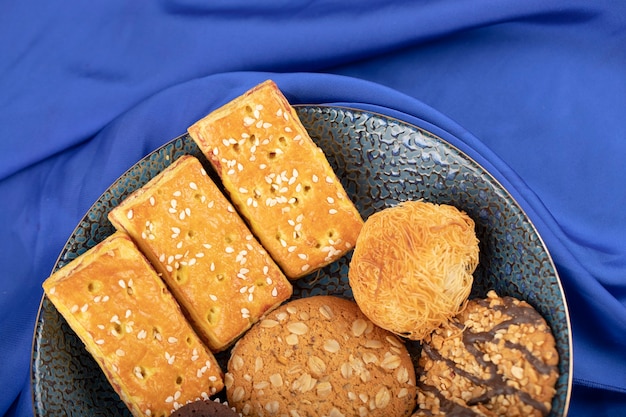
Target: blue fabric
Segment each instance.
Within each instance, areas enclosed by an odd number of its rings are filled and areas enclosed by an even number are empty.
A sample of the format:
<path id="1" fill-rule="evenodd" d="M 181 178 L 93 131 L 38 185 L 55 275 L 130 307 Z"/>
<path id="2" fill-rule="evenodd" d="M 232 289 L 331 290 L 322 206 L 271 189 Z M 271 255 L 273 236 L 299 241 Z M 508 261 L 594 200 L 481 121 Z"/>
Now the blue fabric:
<path id="1" fill-rule="evenodd" d="M 626 165 L 626 3 L 606 0 L 503 1 L 499 0 L 371 1 L 202 1 L 185 0 L 141 2 L 114 0 L 102 2 L 0 1 L 0 288 L 0 413 L 6 416 L 32 416 L 29 366 L 33 329 L 42 292 L 41 283 L 48 276 L 63 245 L 82 216 L 109 185 L 139 158 L 179 134 L 191 123 L 265 78 L 273 78 L 293 103 L 337 103 L 372 110 L 424 126 L 453 143 L 486 167 L 515 197 L 534 222 L 552 254 L 563 283 L 571 313 L 574 343 L 574 386 L 570 416 L 626 416 Z"/>

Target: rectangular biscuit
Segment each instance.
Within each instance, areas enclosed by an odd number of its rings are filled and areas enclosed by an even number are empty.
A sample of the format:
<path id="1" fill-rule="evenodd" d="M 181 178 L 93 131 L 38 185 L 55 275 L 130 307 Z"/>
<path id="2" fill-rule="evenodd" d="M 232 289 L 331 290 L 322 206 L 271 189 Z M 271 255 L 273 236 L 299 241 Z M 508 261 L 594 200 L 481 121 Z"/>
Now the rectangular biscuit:
<path id="1" fill-rule="evenodd" d="M 185 154 L 142 187 L 130 195 L 109 213 L 109 219 L 117 229 L 128 233 L 160 273 L 203 340 L 215 352 L 223 350 L 229 346 L 266 312 L 276 307 L 292 295 L 292 286 L 280 269 L 252 234 L 231 204 L 208 175 L 197 158 Z"/>
<path id="2" fill-rule="evenodd" d="M 290 279 L 297 279 L 334 261 L 353 248 L 363 223 L 361 216 L 347 195 L 323 152 L 311 139 L 295 112 L 274 82 L 268 80 L 206 116 L 188 128 L 189 134 L 213 165 L 230 197 L 257 237 Z"/>
<path id="3" fill-rule="evenodd" d="M 223 374 L 213 355 L 200 340 L 187 321 L 175 300 L 153 268 L 126 234 L 116 232 L 51 275 L 43 284 L 46 295 L 82 341 L 103 371 L 115 390 L 134 416 L 166 416 L 189 401 L 210 396 L 223 389 Z"/>

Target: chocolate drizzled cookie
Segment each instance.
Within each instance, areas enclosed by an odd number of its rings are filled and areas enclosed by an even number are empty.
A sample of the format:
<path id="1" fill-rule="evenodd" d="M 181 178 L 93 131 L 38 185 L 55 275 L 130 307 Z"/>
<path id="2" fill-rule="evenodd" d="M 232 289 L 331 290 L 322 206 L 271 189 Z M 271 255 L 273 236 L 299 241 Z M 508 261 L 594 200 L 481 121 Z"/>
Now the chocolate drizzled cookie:
<path id="1" fill-rule="evenodd" d="M 439 328 L 425 339 L 419 363 L 418 400 L 419 409 L 412 416 L 544 416 L 549 413 L 558 375 L 557 365 L 558 359 L 554 338 L 546 322 L 536 310 L 526 302 L 510 297 L 499 297 L 492 290 L 485 299 L 471 300 L 464 311 L 449 323 Z"/>

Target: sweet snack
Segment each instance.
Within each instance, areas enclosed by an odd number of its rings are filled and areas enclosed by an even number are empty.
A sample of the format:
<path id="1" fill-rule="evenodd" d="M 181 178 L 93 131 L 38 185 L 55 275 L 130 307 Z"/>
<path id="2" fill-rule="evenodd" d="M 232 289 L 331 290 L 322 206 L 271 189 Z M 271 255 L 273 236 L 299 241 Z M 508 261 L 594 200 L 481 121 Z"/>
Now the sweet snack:
<path id="1" fill-rule="evenodd" d="M 109 219 L 117 229 L 127 232 L 157 269 L 205 343 L 215 352 L 224 350 L 266 312 L 276 307 L 292 295 L 292 286 L 276 264 L 252 234 L 230 203 L 207 174 L 199 160 L 186 154 L 175 161 L 152 180 L 129 196 L 109 213 Z"/>
<path id="2" fill-rule="evenodd" d="M 415 340 L 421 340 L 437 327 L 458 313 L 463 307 L 470 293 L 473 281 L 473 273 L 478 263 L 479 248 L 473 221 L 468 215 L 452 206 L 421 201 L 408 201 L 375 213 L 368 218 L 359 236 L 349 267 L 349 284 L 353 292 L 355 300 L 363 312 L 376 324 L 399 335 Z"/>
<path id="3" fill-rule="evenodd" d="M 269 415 L 308 416 L 392 416 L 396 417 L 409 416 L 415 407 L 415 371 L 406 347 L 395 335 L 375 325 L 363 315 L 356 304 L 352 301 L 334 296 L 313 296 L 288 302 L 269 314 L 245 334 L 232 349 L 225 380 L 228 402 L 245 416 Z"/>
<path id="4" fill-rule="evenodd" d="M 230 197 L 255 234 L 289 279 L 297 279 L 334 261 L 353 248 L 363 223 L 361 216 L 347 195 L 323 152 L 311 139 L 295 112 L 274 82 L 268 80 L 211 113 L 188 128 L 189 134 L 213 165 Z"/>
<path id="5" fill-rule="evenodd" d="M 236 412 L 233 407 L 230 407 L 226 402 L 222 403 L 217 399 L 212 400 L 199 400 L 191 402 L 183 406 L 174 412 L 171 417 L 241 417 L 241 414 Z"/>
<path id="6" fill-rule="evenodd" d="M 558 353 L 555 347 L 555 341 L 550 329 L 539 313 L 527 303 L 512 297 L 499 297 L 491 290 L 485 299 L 470 300 L 465 310 L 447 324 L 440 327 L 424 340 L 418 370 L 421 375 L 418 384 L 418 399 L 419 409 L 413 416 L 483 415 L 490 416 L 545 416 L 549 414 L 558 376 Z"/>
<path id="7" fill-rule="evenodd" d="M 103 371 L 115 390 L 134 416 L 167 416 L 185 402 L 201 397 L 207 398 L 223 389 L 223 374 L 213 355 L 202 343 L 185 318 L 178 305 L 156 272 L 127 235 L 118 231 L 53 274 L 42 284 L 46 295 L 82 341 Z"/>

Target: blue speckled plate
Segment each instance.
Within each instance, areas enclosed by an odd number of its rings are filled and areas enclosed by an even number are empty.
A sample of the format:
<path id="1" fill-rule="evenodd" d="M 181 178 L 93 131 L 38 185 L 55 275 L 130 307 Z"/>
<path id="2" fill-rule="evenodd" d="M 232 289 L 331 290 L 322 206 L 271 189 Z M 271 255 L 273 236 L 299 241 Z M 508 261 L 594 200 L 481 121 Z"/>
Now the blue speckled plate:
<path id="1" fill-rule="evenodd" d="M 438 203 L 452 204 L 468 213 L 475 221 L 480 244 L 480 265 L 476 271 L 472 297 L 484 296 L 489 289 L 526 300 L 544 316 L 554 332 L 560 359 L 559 366 L 560 376 L 550 416 L 566 416 L 570 398 L 572 371 L 570 323 L 565 299 L 557 273 L 548 251 L 532 223 L 507 191 L 484 169 L 466 155 L 446 142 L 422 129 L 381 115 L 339 107 L 299 106 L 297 111 L 313 139 L 324 151 L 348 193 L 364 217 L 401 201 L 421 199 Z M 78 415 L 103 416 L 131 416 L 81 342 L 44 295 L 35 330 L 32 359 L 32 379 L 35 416 Z M 91 208 L 79 224 L 63 249 L 55 267 L 59 268 L 115 231 L 107 219 L 107 213 L 130 193 L 141 186 L 183 154 L 193 154 L 203 160 L 199 150 L 186 134 L 166 144 L 141 160 L 114 183 Z M 347 277 L 349 255 L 322 270 L 294 283 L 294 297 L 321 294 L 333 294 L 351 298 Z"/>

